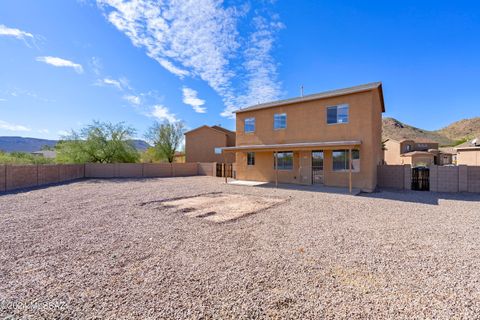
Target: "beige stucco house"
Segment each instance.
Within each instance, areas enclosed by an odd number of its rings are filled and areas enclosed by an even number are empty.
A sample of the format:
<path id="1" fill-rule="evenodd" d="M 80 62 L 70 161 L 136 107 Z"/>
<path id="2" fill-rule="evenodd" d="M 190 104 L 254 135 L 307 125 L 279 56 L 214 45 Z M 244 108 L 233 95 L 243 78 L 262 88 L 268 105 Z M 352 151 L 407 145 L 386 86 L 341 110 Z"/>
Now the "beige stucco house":
<path id="1" fill-rule="evenodd" d="M 398 165 L 409 164 L 413 167 L 422 166 L 430 166 L 436 164 L 442 165 L 451 163 L 451 157 L 446 156 L 444 157 L 439 150 L 439 143 L 429 140 L 421 139 L 413 140 L 405 139 L 398 141 L 393 139 L 389 139 L 384 142 L 384 160 L 387 165 Z"/>
<path id="2" fill-rule="evenodd" d="M 457 153 L 457 164 L 462 165 L 480 166 L 480 137 L 469 141 L 468 141 L 456 147 Z"/>
<path id="3" fill-rule="evenodd" d="M 381 139 L 382 127 L 382 114 L 385 110 L 381 83 L 372 83 L 354 87 L 331 91 L 290 99 L 256 105 L 236 111 L 236 146 L 225 148 L 223 152 L 236 154 L 236 178 L 242 180 L 278 182 L 301 184 L 322 184 L 330 186 L 353 187 L 372 192 L 377 186 L 377 167 L 383 160 Z"/>
<path id="4" fill-rule="evenodd" d="M 185 158 L 186 162 L 208 162 L 229 163 L 233 163 L 235 159 L 234 155 L 228 154 L 222 155 L 221 148 L 231 146 L 235 146 L 235 132 L 229 130 L 219 126 L 209 126 L 205 125 L 189 131 L 185 133 Z"/>

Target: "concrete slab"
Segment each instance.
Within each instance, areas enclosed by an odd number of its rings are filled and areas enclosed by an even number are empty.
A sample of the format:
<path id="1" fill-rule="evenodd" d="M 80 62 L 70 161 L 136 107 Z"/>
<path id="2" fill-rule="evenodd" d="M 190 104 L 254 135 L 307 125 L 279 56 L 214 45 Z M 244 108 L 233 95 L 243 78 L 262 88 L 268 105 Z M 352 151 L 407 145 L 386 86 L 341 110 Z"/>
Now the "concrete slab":
<path id="1" fill-rule="evenodd" d="M 317 184 L 313 185 L 304 185 L 292 184 L 280 183 L 276 187 L 275 183 L 267 182 L 252 181 L 236 180 L 229 180 L 227 184 L 242 186 L 247 186 L 267 188 L 274 188 L 296 190 L 301 190 L 313 192 L 319 192 L 337 194 L 353 195 L 357 195 L 361 193 L 361 190 L 357 188 L 353 188 L 351 194 L 347 188 L 343 187 L 334 187 Z"/>

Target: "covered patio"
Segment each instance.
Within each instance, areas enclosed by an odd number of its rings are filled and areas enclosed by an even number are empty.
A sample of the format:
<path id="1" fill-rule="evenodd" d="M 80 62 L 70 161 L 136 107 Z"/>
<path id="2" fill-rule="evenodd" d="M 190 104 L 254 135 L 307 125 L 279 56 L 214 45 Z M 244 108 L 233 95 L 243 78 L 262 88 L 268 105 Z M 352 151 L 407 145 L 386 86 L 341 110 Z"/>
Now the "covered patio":
<path id="1" fill-rule="evenodd" d="M 345 141 L 325 141 L 278 144 L 265 144 L 245 145 L 223 148 L 223 154 L 236 153 L 236 178 L 240 180 L 268 182 L 272 183 L 277 187 L 281 184 L 317 185 L 348 188 L 349 193 L 353 193 L 355 178 L 360 170 L 360 163 L 359 152 L 362 144 L 361 140 L 349 140 Z"/>

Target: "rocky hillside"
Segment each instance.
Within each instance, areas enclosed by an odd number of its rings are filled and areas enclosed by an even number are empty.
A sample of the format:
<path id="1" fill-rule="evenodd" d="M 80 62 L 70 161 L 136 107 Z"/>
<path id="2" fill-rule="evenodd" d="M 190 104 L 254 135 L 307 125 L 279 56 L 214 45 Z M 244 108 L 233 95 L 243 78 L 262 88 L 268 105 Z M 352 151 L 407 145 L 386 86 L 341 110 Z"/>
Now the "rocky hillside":
<path id="1" fill-rule="evenodd" d="M 408 125 L 393 118 L 383 118 L 383 137 L 397 140 L 406 139 L 411 139 L 415 140 L 424 139 L 432 140 L 437 142 L 442 146 L 455 145 L 473 137 L 480 136 L 480 117 L 476 117 L 478 118 L 466 119 L 455 122 L 444 128 L 433 131 L 426 130 Z"/>

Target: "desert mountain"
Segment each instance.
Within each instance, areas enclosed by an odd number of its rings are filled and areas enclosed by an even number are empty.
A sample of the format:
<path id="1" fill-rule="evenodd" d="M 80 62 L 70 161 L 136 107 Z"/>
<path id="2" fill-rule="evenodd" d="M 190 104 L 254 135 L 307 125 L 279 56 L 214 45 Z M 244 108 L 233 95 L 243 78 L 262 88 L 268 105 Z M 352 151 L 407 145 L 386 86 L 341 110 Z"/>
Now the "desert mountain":
<path id="1" fill-rule="evenodd" d="M 444 128 L 432 131 L 426 130 L 408 125 L 393 118 L 383 118 L 383 135 L 384 139 L 388 138 L 398 140 L 406 139 L 419 140 L 423 139 L 432 140 L 439 143 L 442 146 L 455 145 L 465 141 L 465 139 L 470 139 L 474 137 L 480 136 L 480 117 L 476 117 L 478 118 L 466 119 L 455 122 Z"/>
<path id="2" fill-rule="evenodd" d="M 53 147 L 59 142 L 56 140 L 52 140 L 24 137 L 6 136 L 2 136 L 0 139 L 0 150 L 7 152 L 31 152 L 38 151 L 45 146 Z M 139 151 L 143 151 L 147 149 L 150 145 L 146 142 L 142 140 L 132 140 L 134 147 Z"/>

